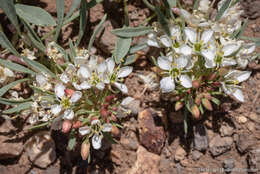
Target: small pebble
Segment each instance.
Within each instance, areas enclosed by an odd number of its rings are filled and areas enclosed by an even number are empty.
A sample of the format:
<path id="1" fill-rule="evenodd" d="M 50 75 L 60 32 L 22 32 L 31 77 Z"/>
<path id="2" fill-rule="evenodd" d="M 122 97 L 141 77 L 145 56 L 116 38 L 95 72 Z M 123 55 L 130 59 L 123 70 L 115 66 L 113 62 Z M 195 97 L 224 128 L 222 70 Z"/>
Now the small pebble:
<path id="1" fill-rule="evenodd" d="M 247 118 L 243 116 L 239 116 L 238 118 L 238 122 L 243 124 L 247 122 Z"/>

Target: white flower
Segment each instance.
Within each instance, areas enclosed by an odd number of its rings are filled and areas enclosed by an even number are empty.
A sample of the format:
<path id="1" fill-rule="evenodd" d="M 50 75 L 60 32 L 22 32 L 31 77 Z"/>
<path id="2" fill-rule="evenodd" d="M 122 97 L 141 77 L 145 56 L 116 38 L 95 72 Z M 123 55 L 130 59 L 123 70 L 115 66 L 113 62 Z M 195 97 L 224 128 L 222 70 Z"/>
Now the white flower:
<path id="1" fill-rule="evenodd" d="M 151 33 L 149 34 L 148 35 L 147 43 L 150 47 L 151 46 L 155 47 L 160 48 L 159 41 L 158 43 L 157 37 L 155 33 Z"/>
<path id="2" fill-rule="evenodd" d="M 91 128 L 88 126 L 83 126 L 85 127 L 80 127 L 79 130 L 80 135 L 82 135 L 83 136 L 88 134 L 91 133 Z"/>
<path id="3" fill-rule="evenodd" d="M 57 115 L 61 112 L 62 108 L 62 106 L 60 105 L 56 104 L 51 106 L 51 110 L 52 114 Z"/>
<path id="4" fill-rule="evenodd" d="M 173 77 L 168 76 L 170 77 L 164 77 L 160 82 L 160 88 L 162 89 L 162 93 L 166 93 L 171 92 L 175 89 L 175 84 L 173 79 L 171 78 Z"/>
<path id="5" fill-rule="evenodd" d="M 222 84 L 222 88 L 224 92 L 228 95 L 233 95 L 238 101 L 243 102 L 244 102 L 244 97 L 242 91 L 238 88 L 242 88 L 241 87 L 237 85 L 242 82 L 247 80 L 250 77 L 251 73 L 250 71 L 242 71 L 235 70 L 231 71 L 227 74 L 224 76 L 225 80 L 225 81 L 220 84 Z"/>
<path id="6" fill-rule="evenodd" d="M 101 148 L 101 145 L 103 136 L 102 135 L 94 134 L 91 139 L 92 140 L 92 144 L 93 148 L 97 150 Z"/>
<path id="7" fill-rule="evenodd" d="M 103 127 L 102 131 L 105 132 L 110 132 L 112 129 L 112 124 L 110 123 L 105 123 L 104 125 L 103 123 Z"/>
<path id="8" fill-rule="evenodd" d="M 71 120 L 74 118 L 74 111 L 72 109 L 68 109 L 64 111 L 63 116 L 64 119 Z"/>
<path id="9" fill-rule="evenodd" d="M 54 91 L 55 91 L 55 95 L 59 98 L 61 99 L 64 95 L 65 97 L 65 86 L 62 84 L 60 83 L 56 85 Z"/>

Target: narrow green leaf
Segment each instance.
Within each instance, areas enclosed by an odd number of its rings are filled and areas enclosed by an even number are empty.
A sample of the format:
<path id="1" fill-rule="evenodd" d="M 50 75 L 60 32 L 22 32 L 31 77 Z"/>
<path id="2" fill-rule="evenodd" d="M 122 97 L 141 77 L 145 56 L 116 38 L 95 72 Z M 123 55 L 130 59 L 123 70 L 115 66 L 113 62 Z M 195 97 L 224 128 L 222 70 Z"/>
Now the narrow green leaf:
<path id="1" fill-rule="evenodd" d="M 214 97 L 210 100 L 213 102 L 217 105 L 220 105 L 220 101 L 216 98 Z"/>
<path id="2" fill-rule="evenodd" d="M 88 46 L 88 50 L 90 50 L 91 49 L 95 39 L 96 35 L 101 31 L 103 23 L 105 22 L 107 16 L 106 13 L 94 31 L 90 39 Z"/>
<path id="3" fill-rule="evenodd" d="M 12 53 L 17 56 L 21 56 L 19 54 L 8 39 L 1 29 L 0 27 L 0 43 L 2 47 L 7 49 Z"/>
<path id="4" fill-rule="evenodd" d="M 29 130 L 41 128 L 46 126 L 50 123 L 49 122 L 45 122 L 34 126 L 28 127 L 30 128 L 25 128 L 25 130 Z"/>
<path id="5" fill-rule="evenodd" d="M 76 144 L 76 137 L 71 137 L 69 140 L 67 148 L 67 150 L 71 151 L 72 150 L 73 150 Z"/>
<path id="6" fill-rule="evenodd" d="M 137 59 L 137 57 L 135 53 L 134 55 L 130 55 L 126 57 L 124 64 L 124 65 L 128 65 L 134 63 Z"/>
<path id="7" fill-rule="evenodd" d="M 135 45 L 134 46 L 130 48 L 129 53 L 132 54 L 137 52 L 138 51 L 148 48 L 148 45 L 145 43 L 141 43 L 143 44 Z"/>
<path id="8" fill-rule="evenodd" d="M 32 102 L 24 102 L 26 103 L 22 103 L 18 105 L 17 106 L 7 110 L 6 110 L 1 113 L 7 114 L 18 113 L 23 110 L 29 109 L 32 105 Z"/>
<path id="9" fill-rule="evenodd" d="M 193 10 L 197 10 L 199 5 L 200 0 L 195 0 L 193 8 Z"/>
<path id="10" fill-rule="evenodd" d="M 99 3 L 103 2 L 103 0 L 91 0 L 87 5 L 89 9 L 93 7 Z"/>
<path id="11" fill-rule="evenodd" d="M 20 30 L 18 21 L 14 5 L 13 0 L 0 0 L 0 7 L 4 12 L 7 16 L 11 22 L 15 27 L 19 34 L 20 34 Z"/>
<path id="12" fill-rule="evenodd" d="M 48 12 L 41 8 L 27 5 L 20 4 L 16 4 L 15 6 L 16 12 L 20 18 L 21 18 L 33 24 L 41 26 L 55 26 L 56 24 L 55 20 L 52 17 Z"/>
<path id="13" fill-rule="evenodd" d="M 170 36 L 170 31 L 168 26 L 168 22 L 166 18 L 160 10 L 159 7 L 156 7 L 155 10 L 156 13 L 158 18 L 158 21 L 168 36 Z"/>
<path id="14" fill-rule="evenodd" d="M 176 7 L 177 3 L 177 0 L 167 0 L 169 5 L 171 6 L 169 7 Z"/>
<path id="15" fill-rule="evenodd" d="M 130 38 L 123 38 L 119 37 L 118 36 L 117 41 L 114 53 L 114 54 L 115 61 L 118 65 L 122 60 L 127 54 L 130 48 L 132 39 Z"/>
<path id="16" fill-rule="evenodd" d="M 113 30 L 110 32 L 117 36 L 122 37 L 135 37 L 144 35 L 152 31 L 153 31 L 152 27 L 146 27 L 143 26 L 139 27 L 126 27 L 118 29 Z"/>
<path id="17" fill-rule="evenodd" d="M 0 97 L 4 95 L 7 91 L 18 84 L 29 80 L 28 78 L 24 78 L 26 79 L 21 79 L 10 83 L 6 85 L 1 88 L 0 89 Z"/>
<path id="18" fill-rule="evenodd" d="M 56 29 L 55 38 L 54 36 L 54 41 L 58 41 L 57 40 L 59 36 L 59 34 L 63 24 L 64 12 L 64 0 L 56 0 L 56 6 L 57 16 L 58 22 L 57 22 L 58 24 Z"/>
<path id="19" fill-rule="evenodd" d="M 35 75 L 36 73 L 29 69 L 23 66 L 12 62 L 7 60 L 5 60 L 1 58 L 0 59 L 0 63 L 1 65 L 6 67 L 12 70 L 19 72 L 26 73 L 30 74 Z"/>
<path id="20" fill-rule="evenodd" d="M 259 42 L 260 40 L 260 38 L 250 37 L 245 36 L 241 36 L 240 38 L 246 40 L 252 41 L 255 42 Z"/>
<path id="21" fill-rule="evenodd" d="M 87 2 L 83 0 L 81 3 L 80 10 L 80 18 L 79 31 L 78 38 L 76 44 L 76 46 L 78 46 L 84 34 L 84 33 L 86 26 L 87 18 L 86 14 L 87 10 Z"/>
<path id="22" fill-rule="evenodd" d="M 236 38 L 240 38 L 243 34 L 248 24 L 248 19 L 246 19 L 241 27 L 241 28 Z"/>
<path id="23" fill-rule="evenodd" d="M 75 10 L 79 7 L 81 0 L 74 0 L 71 6 L 69 11 L 66 15 L 64 19 L 65 20 L 71 17 L 71 16 Z"/>
<path id="24" fill-rule="evenodd" d="M 71 62 L 74 62 L 74 60 L 76 56 L 76 51 L 73 44 L 71 39 L 69 39 L 69 44 L 71 56 Z"/>
<path id="25" fill-rule="evenodd" d="M 215 21 L 218 21 L 222 16 L 227 9 L 228 9 L 231 2 L 231 0 L 226 0 L 218 12 L 216 16 Z"/>
<path id="26" fill-rule="evenodd" d="M 33 60 L 31 60 L 25 57 L 22 57 L 25 62 L 29 65 L 31 66 L 31 68 L 38 72 L 44 72 L 55 78 L 56 78 L 56 75 L 52 72 L 46 67 L 44 65 Z"/>
<path id="27" fill-rule="evenodd" d="M 237 4 L 239 1 L 240 3 L 240 0 L 236 0 L 232 2 L 231 6 L 233 6 Z"/>
<path id="28" fill-rule="evenodd" d="M 0 96 L 0 102 L 1 104 L 12 105 L 18 105 L 16 104 L 27 102 L 33 100 L 31 98 L 22 100 L 12 100 L 4 98 L 1 98 Z"/>

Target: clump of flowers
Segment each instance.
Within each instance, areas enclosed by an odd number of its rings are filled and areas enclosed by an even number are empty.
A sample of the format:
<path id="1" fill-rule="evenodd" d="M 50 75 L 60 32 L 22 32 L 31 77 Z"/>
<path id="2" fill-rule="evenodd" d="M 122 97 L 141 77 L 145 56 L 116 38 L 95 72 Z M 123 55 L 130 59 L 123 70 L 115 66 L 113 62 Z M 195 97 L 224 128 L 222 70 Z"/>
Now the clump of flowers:
<path id="1" fill-rule="evenodd" d="M 251 72 L 244 70 L 249 62 L 254 59 L 253 53 L 256 47 L 254 43 L 246 43 L 238 37 L 235 37 L 237 33 L 241 32 L 242 22 L 240 16 L 242 12 L 239 7 L 239 3 L 232 1 L 228 4 L 223 0 L 218 3 L 218 13 L 214 13 L 213 6 L 209 0 L 201 0 L 198 9 L 191 12 L 187 10 L 178 8 L 172 8 L 173 12 L 179 15 L 179 18 L 168 21 L 168 33 L 163 26 L 156 23 L 154 25 L 154 31 L 148 35 L 147 44 L 154 47 L 163 48 L 164 52 L 157 59 L 157 65 L 162 71 L 162 78 L 160 82 L 160 88 L 163 93 L 173 96 L 176 99 L 175 110 L 179 110 L 185 105 L 188 110 L 192 113 L 193 117 L 198 119 L 204 112 L 204 108 L 213 111 L 212 102 L 219 104 L 219 100 L 215 96 L 224 93 L 232 97 L 241 102 L 245 100 L 242 92 L 242 88 L 239 84 L 250 77 Z M 222 14 L 219 14 L 223 9 L 224 4 L 229 6 Z"/>
<path id="2" fill-rule="evenodd" d="M 126 66 L 116 65 L 112 57 L 104 60 L 95 55 L 91 55 L 87 50 L 82 49 L 77 51 L 77 55 L 74 59 L 74 62 L 65 64 L 61 70 L 62 72 L 53 77 L 45 73 L 38 73 L 35 77 L 32 88 L 35 88 L 34 101 L 31 108 L 31 115 L 29 119 L 31 124 L 36 124 L 44 122 L 50 123 L 59 120 L 62 122 L 62 133 L 70 133 L 72 137 L 76 137 L 77 135 L 83 139 L 82 148 L 82 158 L 86 159 L 88 155 L 90 146 L 90 143 L 94 149 L 100 149 L 102 144 L 102 138 L 108 135 L 109 132 L 118 131 L 116 122 L 118 121 L 117 112 L 121 105 L 119 93 L 127 94 L 128 90 L 126 86 L 123 82 L 125 77 L 126 77 L 131 73 L 133 68 L 130 66 Z M 55 62 L 57 58 L 62 57 L 59 51 L 54 48 L 53 44 L 47 48 L 49 48 L 48 53 Z"/>

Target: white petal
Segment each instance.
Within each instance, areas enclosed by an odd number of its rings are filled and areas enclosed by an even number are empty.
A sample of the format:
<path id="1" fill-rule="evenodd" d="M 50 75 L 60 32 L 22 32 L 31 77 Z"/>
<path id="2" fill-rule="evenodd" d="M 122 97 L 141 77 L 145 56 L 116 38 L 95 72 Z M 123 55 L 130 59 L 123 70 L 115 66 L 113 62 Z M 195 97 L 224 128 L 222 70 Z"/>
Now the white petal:
<path id="1" fill-rule="evenodd" d="M 72 84 L 74 88 L 78 90 L 82 90 L 82 89 L 81 85 L 80 85 L 75 82 L 72 83 Z"/>
<path id="2" fill-rule="evenodd" d="M 115 67 L 115 63 L 113 59 L 114 58 L 109 58 L 106 60 L 107 64 L 107 69 L 110 74 L 112 74 Z"/>
<path id="3" fill-rule="evenodd" d="M 231 93 L 231 91 L 229 90 L 224 82 L 221 82 L 222 88 L 224 92 L 228 95 L 232 94 Z"/>
<path id="4" fill-rule="evenodd" d="M 231 66 L 236 65 L 236 61 L 234 59 L 228 58 L 223 58 L 221 64 L 222 67 Z"/>
<path id="5" fill-rule="evenodd" d="M 100 120 L 96 119 L 92 121 L 91 122 L 92 127 L 94 125 L 96 125 L 101 124 Z"/>
<path id="6" fill-rule="evenodd" d="M 227 44 L 229 45 L 225 45 L 222 50 L 224 52 L 224 56 L 229 56 L 234 53 L 238 50 L 240 46 L 237 44 Z"/>
<path id="7" fill-rule="evenodd" d="M 120 105 L 124 106 L 128 106 L 131 102 L 135 100 L 133 97 L 128 97 L 124 98 Z"/>
<path id="8" fill-rule="evenodd" d="M 74 60 L 74 63 L 77 67 L 78 65 L 82 65 L 86 64 L 88 59 L 86 57 L 82 56 L 76 56 Z"/>
<path id="9" fill-rule="evenodd" d="M 78 101 L 82 96 L 82 93 L 79 91 L 75 91 L 71 97 L 70 100 L 70 102 L 74 103 Z"/>
<path id="10" fill-rule="evenodd" d="M 164 77 L 160 82 L 160 88 L 162 89 L 162 93 L 165 93 L 172 92 L 175 88 L 174 80 L 170 77 Z"/>
<path id="11" fill-rule="evenodd" d="M 244 96 L 241 90 L 236 88 L 235 88 L 233 89 L 232 90 L 232 94 L 238 101 L 243 102 L 244 102 Z"/>
<path id="12" fill-rule="evenodd" d="M 126 77 L 132 72 L 133 68 L 134 67 L 128 66 L 124 66 L 126 67 L 123 67 L 119 69 L 117 77 L 120 78 Z"/>
<path id="13" fill-rule="evenodd" d="M 80 85 L 80 88 L 83 89 L 90 89 L 91 87 L 91 86 L 87 81 L 83 81 Z"/>
<path id="14" fill-rule="evenodd" d="M 188 40 L 189 40 L 193 43 L 195 43 L 197 40 L 197 33 L 196 32 L 193 28 L 187 27 L 183 30 L 185 31 L 185 35 L 187 36 Z"/>
<path id="15" fill-rule="evenodd" d="M 91 132 L 91 128 L 88 126 L 83 126 L 85 127 L 80 127 L 79 130 L 80 135 L 84 136 L 85 135 L 89 134 Z"/>
<path id="16" fill-rule="evenodd" d="M 186 88 L 191 88 L 192 86 L 192 82 L 191 78 L 187 75 L 180 75 L 179 79 L 182 86 Z"/>
<path id="17" fill-rule="evenodd" d="M 177 26 L 172 26 L 174 27 L 170 27 L 170 32 L 171 36 L 175 36 L 175 37 L 179 38 L 181 33 L 180 30 L 181 29 Z"/>
<path id="18" fill-rule="evenodd" d="M 64 92 L 65 88 L 66 87 L 62 84 L 57 84 L 55 87 L 55 94 L 58 98 L 62 98 L 65 94 L 65 90 Z"/>
<path id="19" fill-rule="evenodd" d="M 250 54 L 254 52 L 256 47 L 255 43 L 247 43 L 249 44 L 245 44 L 243 49 L 241 51 L 242 54 Z"/>
<path id="20" fill-rule="evenodd" d="M 101 83 L 96 84 L 96 88 L 100 90 L 103 90 L 105 88 L 105 84 L 103 82 L 99 82 Z"/>
<path id="21" fill-rule="evenodd" d="M 98 57 L 96 56 L 91 56 L 89 61 L 88 64 L 91 72 L 92 71 L 95 69 L 96 69 L 97 63 L 97 61 Z"/>
<path id="22" fill-rule="evenodd" d="M 71 64 L 69 64 L 66 68 L 65 72 L 70 75 L 72 75 L 76 70 L 75 66 Z"/>
<path id="23" fill-rule="evenodd" d="M 201 53 L 206 59 L 210 60 L 214 60 L 215 56 L 214 52 L 209 50 L 202 50 Z"/>
<path id="24" fill-rule="evenodd" d="M 205 62 L 205 67 L 208 68 L 212 68 L 216 67 L 216 64 L 214 60 L 212 60 L 206 59 Z"/>
<path id="25" fill-rule="evenodd" d="M 164 70 L 170 70 L 171 68 L 171 63 L 167 57 L 165 56 L 160 56 L 159 58 L 158 56 L 158 61 L 157 62 L 159 67 Z"/>
<path id="26" fill-rule="evenodd" d="M 175 63 L 177 68 L 180 69 L 182 69 L 186 67 L 188 63 L 189 59 L 187 56 L 181 55 L 181 56 L 175 59 L 174 62 Z"/>
<path id="27" fill-rule="evenodd" d="M 110 132 L 112 129 L 112 124 L 110 123 L 105 123 L 103 126 L 103 127 L 102 131 L 105 132 Z"/>
<path id="28" fill-rule="evenodd" d="M 86 66 L 80 66 L 80 67 L 77 73 L 77 76 L 81 78 L 85 78 L 85 79 L 90 77 L 91 75 L 91 73 L 88 67 Z"/>
<path id="29" fill-rule="evenodd" d="M 74 111 L 70 109 L 68 109 L 64 111 L 63 118 L 68 120 L 72 120 L 74 117 Z"/>
<path id="30" fill-rule="evenodd" d="M 249 62 L 248 59 L 243 59 L 245 58 L 238 57 L 236 60 L 237 63 L 240 68 L 245 69 L 247 66 Z"/>
<path id="31" fill-rule="evenodd" d="M 62 73 L 60 77 L 60 79 L 64 84 L 65 82 L 65 84 L 69 82 L 70 80 L 66 73 Z"/>
<path id="32" fill-rule="evenodd" d="M 114 83 L 115 87 L 117 87 L 122 93 L 127 94 L 128 93 L 128 89 L 127 89 L 126 85 L 116 82 Z"/>
<path id="33" fill-rule="evenodd" d="M 100 135 L 94 134 L 92 138 L 92 145 L 94 149 L 100 149 L 101 148 L 102 136 Z"/>
<path id="34" fill-rule="evenodd" d="M 185 44 L 184 44 L 178 49 L 180 49 L 180 53 L 187 56 L 192 54 L 192 48 Z"/>
<path id="35" fill-rule="evenodd" d="M 60 113 L 62 109 L 62 106 L 60 105 L 54 104 L 56 105 L 52 105 L 51 108 L 51 110 L 52 114 L 56 115 Z"/>
<path id="36" fill-rule="evenodd" d="M 157 40 L 155 33 L 150 33 L 149 35 L 148 33 L 148 38 L 147 43 L 150 47 L 151 46 L 155 47 L 160 48 L 160 46 Z"/>
<path id="37" fill-rule="evenodd" d="M 106 62 L 104 61 L 98 65 L 97 71 L 100 73 L 104 73 L 106 71 L 107 67 Z"/>
<path id="38" fill-rule="evenodd" d="M 202 33 L 201 40 L 202 40 L 204 44 L 208 43 L 208 42 L 211 38 L 212 37 L 214 32 L 211 30 L 206 30 Z"/>
<path id="39" fill-rule="evenodd" d="M 237 79 L 239 83 L 245 81 L 250 77 L 251 73 L 250 71 L 243 71 L 239 72 L 239 73 L 236 77 L 236 81 Z"/>
<path id="40" fill-rule="evenodd" d="M 8 68 L 4 68 L 4 72 L 5 76 L 12 77 L 14 77 L 14 75 L 13 71 L 12 71 Z"/>
<path id="41" fill-rule="evenodd" d="M 162 35 L 160 38 L 160 40 L 165 47 L 171 47 L 172 46 L 172 42 L 170 38 L 166 35 Z"/>
<path id="42" fill-rule="evenodd" d="M 41 74 L 37 74 L 36 76 L 36 80 L 40 87 L 42 87 L 48 82 L 48 78 L 45 76 Z"/>

